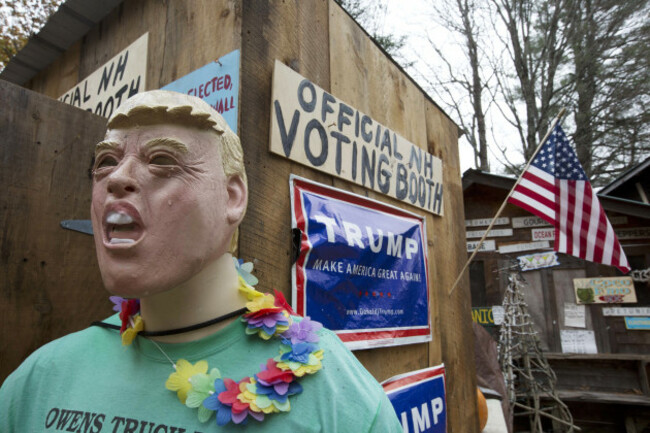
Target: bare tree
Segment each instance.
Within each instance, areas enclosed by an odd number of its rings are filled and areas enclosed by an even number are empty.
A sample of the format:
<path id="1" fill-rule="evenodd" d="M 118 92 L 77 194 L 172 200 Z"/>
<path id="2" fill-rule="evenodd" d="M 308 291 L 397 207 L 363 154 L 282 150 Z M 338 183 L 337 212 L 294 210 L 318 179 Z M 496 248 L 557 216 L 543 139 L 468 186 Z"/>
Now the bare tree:
<path id="1" fill-rule="evenodd" d="M 478 21 L 483 15 L 480 5 L 484 2 L 472 0 L 450 0 L 441 2 L 433 1 L 431 5 L 435 17 L 439 24 L 460 36 L 460 49 L 464 62 L 458 62 L 459 55 L 450 60 L 448 53 L 443 52 L 434 36 L 428 35 L 429 42 L 437 54 L 435 61 L 427 61 L 424 65 L 427 71 L 421 74 L 423 79 L 427 84 L 428 90 L 435 94 L 445 107 L 453 112 L 465 137 L 473 150 L 475 167 L 484 171 L 489 171 L 486 113 L 494 98 L 487 89 L 491 78 L 486 76 L 483 67 L 487 62 L 482 59 L 485 55 L 481 46 L 483 27 Z"/>

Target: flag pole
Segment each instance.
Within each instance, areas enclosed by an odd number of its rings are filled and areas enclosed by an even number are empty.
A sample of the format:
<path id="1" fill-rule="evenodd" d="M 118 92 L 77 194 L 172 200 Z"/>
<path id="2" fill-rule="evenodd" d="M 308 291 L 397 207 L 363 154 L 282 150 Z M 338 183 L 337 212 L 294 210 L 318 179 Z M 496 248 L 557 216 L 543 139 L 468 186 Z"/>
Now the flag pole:
<path id="1" fill-rule="evenodd" d="M 448 296 L 452 294 L 469 265 L 476 255 L 495 223 L 497 219 L 505 208 L 506 205 L 515 188 L 520 181 L 524 173 L 525 173 L 547 139 L 566 112 L 566 108 L 562 108 L 555 118 L 553 120 L 551 125 L 543 138 L 539 143 L 533 154 L 527 163 L 495 215 L 492 219 L 487 229 L 469 258 L 460 272 L 453 285 L 449 291 Z"/>

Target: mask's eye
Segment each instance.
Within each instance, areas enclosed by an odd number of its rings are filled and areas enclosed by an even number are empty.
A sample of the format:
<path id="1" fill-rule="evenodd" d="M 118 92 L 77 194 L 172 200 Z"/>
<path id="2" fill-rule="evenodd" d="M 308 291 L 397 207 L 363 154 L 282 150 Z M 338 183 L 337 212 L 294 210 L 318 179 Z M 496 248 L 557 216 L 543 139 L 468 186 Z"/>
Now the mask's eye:
<path id="1" fill-rule="evenodd" d="M 118 163 L 117 159 L 113 156 L 109 155 L 104 155 L 106 156 L 100 156 L 97 161 L 95 165 L 96 169 L 108 167 L 114 167 L 118 165 Z"/>
<path id="2" fill-rule="evenodd" d="M 156 165 L 163 166 L 177 165 L 177 162 L 172 157 L 165 155 L 155 155 L 150 159 L 150 164 Z"/>

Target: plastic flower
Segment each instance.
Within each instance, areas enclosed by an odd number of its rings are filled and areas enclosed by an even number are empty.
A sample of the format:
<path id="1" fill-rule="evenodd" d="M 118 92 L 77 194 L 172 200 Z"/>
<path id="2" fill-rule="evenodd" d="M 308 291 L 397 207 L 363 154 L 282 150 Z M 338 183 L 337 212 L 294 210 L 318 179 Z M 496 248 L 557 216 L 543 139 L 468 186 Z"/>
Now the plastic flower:
<path id="1" fill-rule="evenodd" d="M 228 412 L 222 409 L 224 405 L 230 408 L 230 419 L 222 425 L 231 420 L 236 424 L 246 423 L 247 417 L 249 414 L 258 421 L 264 420 L 264 414 L 260 412 L 254 412 L 250 410 L 250 404 L 240 399 L 239 397 L 243 390 L 250 381 L 249 377 L 243 379 L 238 383 L 229 378 L 224 379 L 223 383 L 225 390 L 220 392 L 217 397 L 218 401 L 222 404 L 217 413 L 217 422 L 224 421 L 226 415 L 220 415 L 221 411 Z M 218 406 L 214 402 L 212 397 L 206 400 L 205 406 L 209 408 Z M 218 379 L 215 383 L 215 394 L 217 388 L 221 389 L 221 386 L 217 386 Z"/>
<path id="2" fill-rule="evenodd" d="M 261 296 L 257 297 L 250 301 L 245 304 L 250 313 L 263 312 L 268 312 L 272 311 L 274 312 L 278 312 L 282 311 L 282 308 L 275 306 L 275 299 L 272 295 L 268 294 L 264 294 Z"/>
<path id="3" fill-rule="evenodd" d="M 119 296 L 110 296 L 109 299 L 114 305 L 113 306 L 113 311 L 117 312 L 121 312 L 122 306 L 122 302 L 127 301 L 127 300 Z"/>
<path id="4" fill-rule="evenodd" d="M 128 321 L 132 322 L 131 325 L 126 328 L 121 334 L 122 344 L 126 346 L 130 345 L 139 332 L 144 329 L 144 324 L 140 315 L 138 315 Z"/>
<path id="5" fill-rule="evenodd" d="M 290 327 L 282 336 L 284 340 L 290 340 L 292 344 L 302 343 L 300 342 L 309 343 L 314 343 L 319 341 L 319 336 L 315 333 L 322 328 L 322 324 L 316 321 L 312 321 L 309 317 L 306 317 L 299 322 L 293 322 Z"/>
<path id="6" fill-rule="evenodd" d="M 288 303 L 285 298 L 283 294 L 275 289 L 274 288 L 275 301 L 276 302 L 274 302 L 276 306 L 282 308 L 287 311 L 290 315 L 296 315 L 296 314 L 292 308 Z"/>
<path id="7" fill-rule="evenodd" d="M 313 348 L 317 347 L 308 343 L 300 343 L 306 346 L 299 346 L 297 353 L 294 353 L 294 346 L 281 345 L 280 350 L 281 354 L 274 358 L 273 358 L 277 363 L 277 367 L 284 370 L 291 370 L 295 376 L 301 377 L 307 374 L 313 374 L 322 368 L 321 361 L 323 357 L 323 350 L 321 349 L 307 354 L 305 363 L 298 360 L 301 359 L 305 359 L 305 352 L 309 349 L 308 345 Z"/>
<path id="8" fill-rule="evenodd" d="M 233 261 L 239 275 L 244 281 L 247 285 L 251 286 L 255 286 L 260 281 L 252 274 L 253 268 L 253 262 L 248 262 L 244 263 L 243 259 L 237 259 L 233 257 Z"/>
<path id="9" fill-rule="evenodd" d="M 176 391 L 179 399 L 185 405 L 189 391 L 192 389 L 192 384 L 190 380 L 193 376 L 201 373 L 205 374 L 208 369 L 208 361 L 202 360 L 193 365 L 185 359 L 179 359 L 175 365 L 176 372 L 171 373 L 165 384 L 166 388 L 171 391 Z"/>
<path id="10" fill-rule="evenodd" d="M 213 411 L 206 408 L 202 404 L 204 400 L 215 392 L 214 382 L 221 377 L 219 370 L 217 368 L 213 368 L 209 374 L 202 373 L 196 374 L 189 379 L 192 387 L 187 396 L 186 406 L 190 408 L 198 408 L 198 418 L 200 422 L 206 422 L 212 415 Z"/>
<path id="11" fill-rule="evenodd" d="M 242 319 L 248 323 L 246 330 L 246 334 L 253 334 L 258 333 L 260 337 L 267 340 L 271 338 L 272 336 L 281 334 L 285 332 L 289 329 L 289 321 L 288 314 L 283 311 L 275 313 L 271 313 L 254 317 L 249 317 L 246 314 Z"/>
<path id="12" fill-rule="evenodd" d="M 283 383 L 287 384 L 292 382 L 294 380 L 294 376 L 291 370 L 283 370 L 277 367 L 276 362 L 271 358 L 267 360 L 266 365 L 261 365 L 261 370 L 255 377 L 259 383 L 265 386 L 272 386 L 270 385 L 278 386 Z"/>
<path id="13" fill-rule="evenodd" d="M 239 283 L 239 291 L 246 295 L 247 299 L 251 301 L 259 297 L 263 297 L 265 295 L 264 294 L 256 290 L 251 286 L 246 283 L 244 279 L 240 276 L 238 277 Z"/>
<path id="14" fill-rule="evenodd" d="M 129 320 L 132 316 L 138 313 L 140 308 L 139 299 L 130 299 L 128 300 L 123 300 L 121 304 L 121 311 L 119 315 L 122 322 L 120 333 L 123 333 L 126 329 L 131 324 Z"/>

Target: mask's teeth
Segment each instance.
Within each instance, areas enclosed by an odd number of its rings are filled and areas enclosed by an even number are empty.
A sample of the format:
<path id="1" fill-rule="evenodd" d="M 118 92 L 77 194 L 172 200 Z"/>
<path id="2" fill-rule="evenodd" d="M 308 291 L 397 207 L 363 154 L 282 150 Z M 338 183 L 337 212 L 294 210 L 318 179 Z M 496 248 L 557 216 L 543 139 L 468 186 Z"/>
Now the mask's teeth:
<path id="1" fill-rule="evenodd" d="M 110 244 L 124 244 L 133 243 L 136 241 L 132 239 L 131 239 L 111 238 L 110 240 Z"/>
<path id="2" fill-rule="evenodd" d="M 133 218 L 129 215 L 125 213 L 121 212 L 110 212 L 107 216 L 106 221 L 107 223 L 114 224 L 129 224 L 134 222 Z"/>

